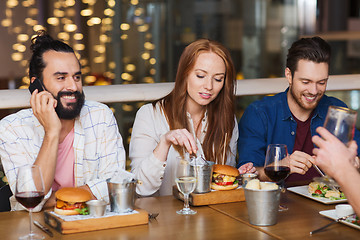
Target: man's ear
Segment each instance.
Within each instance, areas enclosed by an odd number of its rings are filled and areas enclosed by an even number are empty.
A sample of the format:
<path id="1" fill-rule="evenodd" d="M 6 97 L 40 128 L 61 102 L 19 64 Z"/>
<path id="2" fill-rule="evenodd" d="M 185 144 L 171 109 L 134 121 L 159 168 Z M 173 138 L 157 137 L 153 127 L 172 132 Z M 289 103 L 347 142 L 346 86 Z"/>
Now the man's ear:
<path id="1" fill-rule="evenodd" d="M 33 83 L 36 78 L 37 77 L 31 77 L 30 82 L 31 83 Z"/>
<path id="2" fill-rule="evenodd" d="M 286 68 L 285 71 L 285 77 L 287 80 L 289 84 L 290 87 L 292 84 L 292 74 L 290 69 L 288 68 Z"/>

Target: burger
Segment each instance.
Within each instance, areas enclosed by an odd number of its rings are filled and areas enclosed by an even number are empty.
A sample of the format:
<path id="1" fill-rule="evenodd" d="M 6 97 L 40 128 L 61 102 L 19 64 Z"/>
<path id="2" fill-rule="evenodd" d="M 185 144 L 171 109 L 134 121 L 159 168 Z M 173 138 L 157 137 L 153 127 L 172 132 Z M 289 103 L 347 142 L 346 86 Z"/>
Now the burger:
<path id="1" fill-rule="evenodd" d="M 86 190 L 81 188 L 69 187 L 59 189 L 55 194 L 56 200 L 56 205 L 54 209 L 54 212 L 60 215 L 71 215 L 86 214 L 87 212 L 87 207 L 85 203 L 86 202 L 92 199 L 92 196 L 90 192 Z"/>
<path id="2" fill-rule="evenodd" d="M 215 190 L 229 190 L 236 189 L 238 186 L 238 181 L 235 177 L 239 176 L 239 170 L 234 167 L 228 165 L 224 165 L 214 164 L 213 169 L 213 174 L 212 179 L 211 188 Z"/>

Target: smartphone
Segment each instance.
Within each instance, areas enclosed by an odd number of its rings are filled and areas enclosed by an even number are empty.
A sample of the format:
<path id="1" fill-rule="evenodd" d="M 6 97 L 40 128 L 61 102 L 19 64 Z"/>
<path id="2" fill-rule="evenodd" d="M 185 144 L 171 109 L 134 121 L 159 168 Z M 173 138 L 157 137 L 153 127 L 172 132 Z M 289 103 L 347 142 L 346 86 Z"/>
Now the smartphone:
<path id="1" fill-rule="evenodd" d="M 40 92 L 44 90 L 43 86 L 39 79 L 38 78 L 34 78 L 36 79 L 31 83 L 30 82 L 29 89 L 30 93 L 32 94 L 35 89 L 38 89 L 38 92 Z"/>

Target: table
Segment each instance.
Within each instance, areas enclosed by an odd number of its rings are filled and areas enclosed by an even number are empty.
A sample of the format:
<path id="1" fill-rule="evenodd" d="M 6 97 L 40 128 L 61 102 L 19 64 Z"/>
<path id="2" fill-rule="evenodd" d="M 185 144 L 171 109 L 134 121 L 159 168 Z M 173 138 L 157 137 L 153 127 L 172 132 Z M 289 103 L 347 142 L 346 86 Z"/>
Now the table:
<path id="1" fill-rule="evenodd" d="M 281 194 L 281 204 L 289 207 L 288 211 L 279 212 L 277 224 L 272 226 L 264 227 L 255 226 L 250 224 L 247 211 L 246 202 L 231 203 L 227 204 L 210 205 L 209 207 L 233 218 L 243 223 L 253 227 L 270 235 L 279 239 L 310 239 L 325 239 L 329 240 L 334 239 L 360 239 L 360 231 L 354 228 L 348 226 L 341 223 L 337 223 L 330 226 L 322 231 L 310 236 L 310 232 L 333 221 L 319 214 L 319 211 L 335 209 L 335 205 L 326 205 L 291 192 L 286 192 L 285 194 Z"/>
<path id="2" fill-rule="evenodd" d="M 156 220 L 152 220 L 146 225 L 142 225 L 113 229 L 63 235 L 51 229 L 54 234 L 54 238 L 50 237 L 34 226 L 35 232 L 44 235 L 47 239 L 74 239 L 78 240 L 87 239 L 104 239 L 108 240 L 123 239 L 202 239 L 206 240 L 211 239 L 239 239 L 241 235 L 241 239 L 262 239 L 264 240 L 277 239 L 271 236 L 237 220 L 207 206 L 200 207 L 196 207 L 197 214 L 193 216 L 179 216 L 175 211 L 182 208 L 183 203 L 171 196 L 165 196 L 167 197 L 148 198 L 137 199 L 136 205 L 150 212 L 158 212 L 160 213 Z M 0 213 L 0 233 L 1 239 L 16 239 L 20 236 L 27 234 L 29 230 L 29 221 L 27 212 L 22 211 L 20 212 L 6 212 Z M 33 213 L 33 218 L 44 224 L 43 213 Z"/>
<path id="3" fill-rule="evenodd" d="M 249 222 L 247 213 L 246 202 L 241 202 L 213 205 L 198 207 L 192 207 L 199 213 L 193 216 L 180 216 L 174 212 L 182 208 L 183 203 L 171 196 L 161 197 L 142 198 L 136 200 L 136 205 L 141 208 L 153 213 L 158 212 L 160 213 L 156 220 L 151 220 L 149 224 L 130 227 L 63 235 L 53 230 L 54 238 L 51 238 L 34 226 L 35 232 L 40 233 L 48 239 L 104 239 L 108 240 L 123 239 L 202 239 L 206 240 L 213 239 L 258 239 L 262 240 L 275 239 L 360 239 L 360 231 L 340 223 L 336 223 L 325 230 L 310 237 L 309 232 L 332 221 L 320 215 L 318 211 L 325 210 L 334 209 L 334 205 L 325 205 L 290 192 L 281 195 L 281 203 L 289 207 L 288 211 L 280 212 L 278 218 L 278 222 L 275 226 L 262 227 L 251 225 Z M 0 233 L 1 239 L 16 239 L 20 236 L 25 235 L 29 230 L 29 221 L 27 212 L 5 212 L 0 214 Z M 34 218 L 44 224 L 43 212 L 38 213 L 34 213 Z"/>

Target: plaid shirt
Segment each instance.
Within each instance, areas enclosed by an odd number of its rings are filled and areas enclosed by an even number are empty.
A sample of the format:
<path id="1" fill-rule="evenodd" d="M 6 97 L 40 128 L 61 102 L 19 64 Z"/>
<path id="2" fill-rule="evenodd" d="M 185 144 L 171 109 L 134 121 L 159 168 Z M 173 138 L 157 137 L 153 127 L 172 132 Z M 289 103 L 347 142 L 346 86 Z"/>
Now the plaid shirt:
<path id="1" fill-rule="evenodd" d="M 74 140 L 73 144 L 75 159 L 74 168 L 75 186 L 88 185 L 95 197 L 108 201 L 108 193 L 106 179 L 111 177 L 115 174 L 116 170 L 125 169 L 125 153 L 122 138 L 119 132 L 115 117 L 110 109 L 106 105 L 96 102 L 86 100 L 79 117 L 75 119 L 74 132 Z M 17 171 L 20 166 L 34 163 L 41 148 L 44 136 L 44 128 L 33 114 L 32 109 L 25 109 L 6 117 L 0 121 L 0 154 L 5 173 L 13 193 L 15 192 Z M 16 201 L 13 196 L 11 200 L 12 210 L 19 210 L 23 208 Z M 40 210 L 45 202 L 44 200 L 35 210 Z M 51 189 L 45 198 L 46 200 L 51 194 Z"/>

